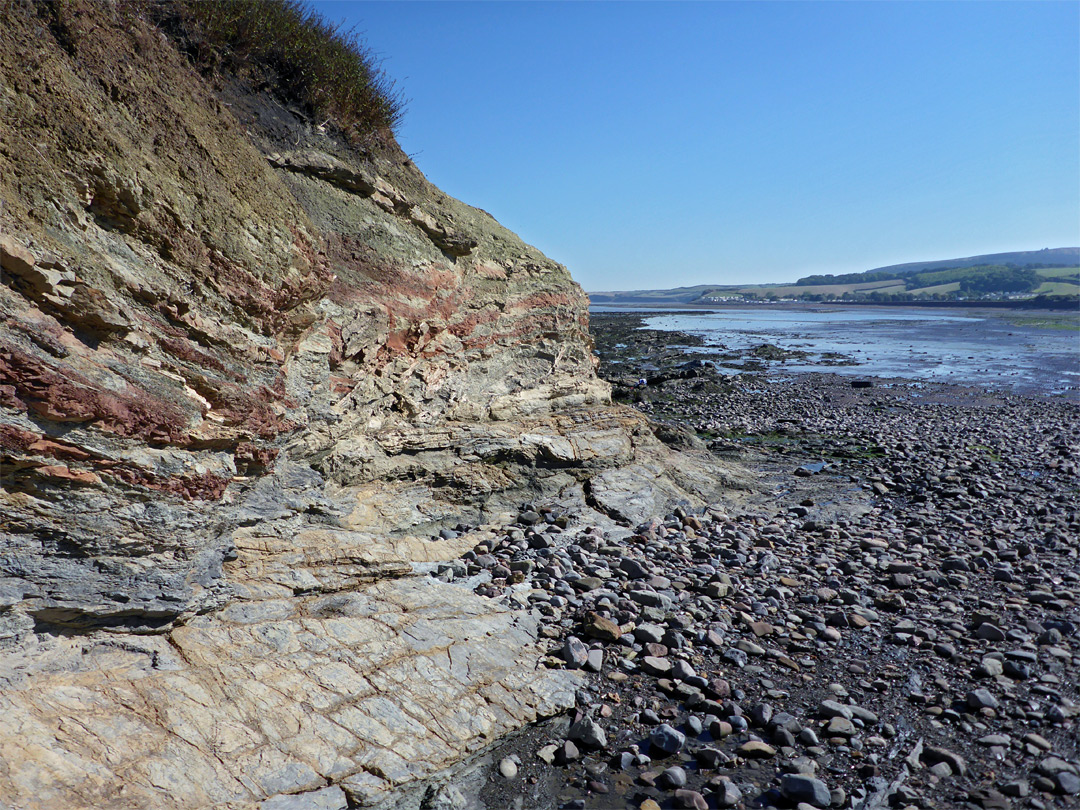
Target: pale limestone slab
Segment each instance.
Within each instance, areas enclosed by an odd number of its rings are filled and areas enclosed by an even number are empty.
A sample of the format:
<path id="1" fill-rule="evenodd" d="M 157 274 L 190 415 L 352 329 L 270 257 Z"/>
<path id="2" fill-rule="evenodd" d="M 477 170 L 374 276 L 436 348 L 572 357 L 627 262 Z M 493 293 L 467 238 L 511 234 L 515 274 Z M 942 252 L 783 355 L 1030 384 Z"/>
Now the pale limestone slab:
<path id="1" fill-rule="evenodd" d="M 378 583 L 356 593 L 294 599 L 288 612 L 276 601 L 245 603 L 173 630 L 168 636 L 143 639 L 143 653 L 82 655 L 60 671 L 37 672 L 32 658 L 21 663 L 30 676 L 0 697 L 0 753 L 8 767 L 0 775 L 0 797 L 22 808 L 196 808 L 264 803 L 263 807 L 289 806 L 279 794 L 303 794 L 337 783 L 360 804 L 376 804 L 395 788 L 435 775 L 521 725 L 572 707 L 577 678 L 573 673 L 536 668 L 535 623 L 528 615 L 507 610 L 460 587 L 414 577 Z M 156 670 L 154 650 L 175 650 L 179 667 Z M 306 633 L 324 642 L 316 652 L 306 649 L 296 641 Z M 324 616 L 333 597 L 342 616 Z M 80 642 L 91 651 L 96 639 Z"/>

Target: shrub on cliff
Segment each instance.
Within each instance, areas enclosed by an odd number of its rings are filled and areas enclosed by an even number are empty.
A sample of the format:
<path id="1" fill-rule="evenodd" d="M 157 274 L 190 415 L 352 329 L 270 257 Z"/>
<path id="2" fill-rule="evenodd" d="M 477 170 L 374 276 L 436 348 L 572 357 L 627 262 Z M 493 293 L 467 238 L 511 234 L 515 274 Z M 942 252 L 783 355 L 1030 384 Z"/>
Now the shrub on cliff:
<path id="1" fill-rule="evenodd" d="M 286 102 L 296 104 L 316 118 L 333 120 L 353 142 L 367 143 L 390 142 L 404 112 L 405 101 L 372 52 L 353 29 L 345 29 L 330 22 L 299 0 L 169 0 L 145 4 L 152 16 L 201 69 L 226 72 L 251 80 L 280 96 Z"/>

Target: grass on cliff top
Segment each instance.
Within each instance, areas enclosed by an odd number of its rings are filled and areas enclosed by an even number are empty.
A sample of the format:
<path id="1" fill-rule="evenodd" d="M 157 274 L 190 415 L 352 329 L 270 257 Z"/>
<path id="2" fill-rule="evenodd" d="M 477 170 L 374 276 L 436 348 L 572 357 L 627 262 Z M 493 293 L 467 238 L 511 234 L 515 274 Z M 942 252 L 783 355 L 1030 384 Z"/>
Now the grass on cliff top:
<path id="1" fill-rule="evenodd" d="M 226 71 L 264 84 L 288 102 L 294 103 L 316 118 L 335 122 L 354 143 L 390 142 L 404 112 L 405 102 L 393 82 L 379 66 L 378 59 L 355 31 L 330 22 L 299 0 L 173 0 L 153 5 L 166 29 L 180 37 L 183 48 L 201 68 Z"/>

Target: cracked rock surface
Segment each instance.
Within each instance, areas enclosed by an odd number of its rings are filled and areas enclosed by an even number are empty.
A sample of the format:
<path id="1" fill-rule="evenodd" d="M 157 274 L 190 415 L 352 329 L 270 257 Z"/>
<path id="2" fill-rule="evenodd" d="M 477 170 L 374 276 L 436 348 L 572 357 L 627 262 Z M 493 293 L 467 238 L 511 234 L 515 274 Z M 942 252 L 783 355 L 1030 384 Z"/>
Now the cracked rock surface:
<path id="1" fill-rule="evenodd" d="M 0 752 L 5 762 L 19 765 L 3 782 L 5 799 L 19 806 L 53 806 L 64 796 L 66 806 L 110 807 L 247 806 L 265 798 L 264 808 L 288 806 L 275 795 L 317 791 L 332 783 L 359 806 L 379 806 L 392 788 L 428 777 L 507 732 L 573 705 L 574 676 L 555 677 L 534 667 L 535 620 L 478 600 L 465 589 L 408 578 L 378 583 L 360 591 L 304 598 L 238 601 L 216 614 L 195 618 L 166 636 L 85 639 L 49 638 L 5 660 Z"/>
<path id="2" fill-rule="evenodd" d="M 610 402 L 610 386 L 596 377 L 585 295 L 565 270 L 481 212 L 441 193 L 394 144 L 367 152 L 241 81 L 205 78 L 135 4 L 13 2 L 0 7 L 0 452 L 0 804 L 22 808 L 129 808 L 414 806 L 453 794 L 447 780 L 505 734 L 571 706 L 576 675 L 537 668 L 536 619 L 416 572 L 455 559 L 513 519 L 520 502 L 538 497 L 575 505 L 601 521 L 633 520 L 679 501 L 700 507 L 746 477 L 703 452 L 679 455 L 661 442 L 647 418 Z"/>

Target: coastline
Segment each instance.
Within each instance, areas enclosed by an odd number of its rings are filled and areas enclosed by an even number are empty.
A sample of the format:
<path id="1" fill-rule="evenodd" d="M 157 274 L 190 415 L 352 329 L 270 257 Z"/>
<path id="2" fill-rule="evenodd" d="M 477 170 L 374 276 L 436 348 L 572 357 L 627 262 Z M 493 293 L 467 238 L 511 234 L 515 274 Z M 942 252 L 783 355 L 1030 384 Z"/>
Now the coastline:
<path id="1" fill-rule="evenodd" d="M 1036 302 L 1033 298 L 1029 304 L 1024 301 L 929 301 L 922 302 L 900 301 L 829 301 L 825 302 L 748 300 L 705 304 L 690 303 L 668 304 L 648 302 L 633 303 L 599 302 L 592 304 L 590 308 L 612 308 L 618 310 L 662 309 L 701 311 L 763 306 L 773 308 L 799 308 L 893 307 L 919 309 L 956 309 L 1017 310 L 1044 310 L 1056 312 L 1077 312 L 1077 302 Z"/>
<path id="2" fill-rule="evenodd" d="M 726 374 L 772 370 L 790 375 L 832 371 L 845 374 L 917 379 L 926 382 L 952 382 L 1017 393 L 1042 393 L 1080 400 L 1080 318 L 1071 314 L 992 310 L 945 310 L 846 308 L 789 305 L 784 307 L 734 307 L 710 310 L 619 310 L 592 308 L 594 330 L 619 332 L 619 341 L 636 348 L 638 356 L 649 353 L 656 342 L 676 351 L 681 345 Z M 633 351 L 623 358 L 609 358 L 626 370 L 637 360 Z"/>

